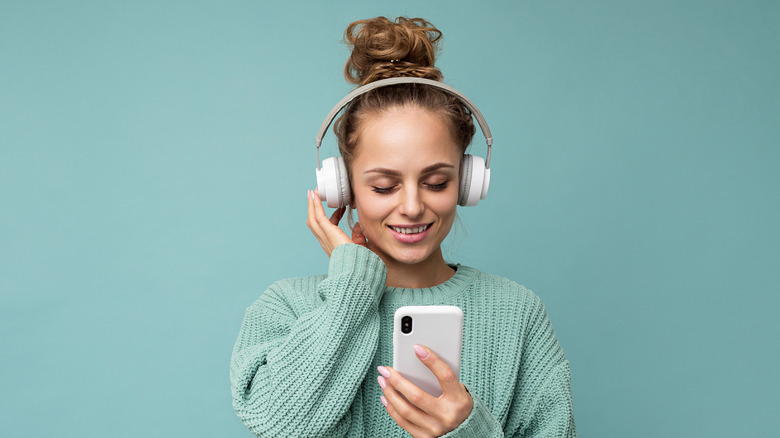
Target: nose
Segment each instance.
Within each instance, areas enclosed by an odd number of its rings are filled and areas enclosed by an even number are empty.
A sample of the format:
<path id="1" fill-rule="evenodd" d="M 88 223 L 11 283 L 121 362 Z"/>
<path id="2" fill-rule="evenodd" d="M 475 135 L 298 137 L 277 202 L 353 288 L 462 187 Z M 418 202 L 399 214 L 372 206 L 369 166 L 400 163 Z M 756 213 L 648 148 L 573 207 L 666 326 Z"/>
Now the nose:
<path id="1" fill-rule="evenodd" d="M 399 211 L 405 216 L 411 218 L 415 218 L 421 216 L 425 209 L 419 188 L 415 185 L 411 186 L 407 185 L 402 189 Z"/>

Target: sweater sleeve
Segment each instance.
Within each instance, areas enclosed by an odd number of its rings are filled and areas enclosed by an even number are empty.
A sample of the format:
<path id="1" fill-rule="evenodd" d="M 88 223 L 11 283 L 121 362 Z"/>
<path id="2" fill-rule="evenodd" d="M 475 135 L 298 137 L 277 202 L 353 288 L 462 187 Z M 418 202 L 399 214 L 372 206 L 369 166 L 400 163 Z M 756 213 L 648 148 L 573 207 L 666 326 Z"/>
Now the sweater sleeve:
<path id="1" fill-rule="evenodd" d="M 357 391 L 367 372 L 377 347 L 379 326 L 378 303 L 385 286 L 386 270 L 378 256 L 365 248 L 352 244 L 338 246 L 332 253 L 327 278 L 321 281 L 314 291 L 302 281 L 283 281 L 274 283 L 247 311 L 232 354 L 230 371 L 233 405 L 239 417 L 252 432 L 261 437 L 278 437 L 317 436 L 344 437 L 352 425 L 350 409 Z"/>
<path id="2" fill-rule="evenodd" d="M 515 399 L 522 408 L 519 416 L 520 424 L 512 436 L 519 438 L 536 438 L 547 437 L 576 438 L 577 434 L 574 420 L 570 381 L 571 381 L 569 364 L 559 344 L 541 300 L 534 295 L 534 308 L 530 315 L 530 319 L 522 350 L 522 356 L 518 383 L 515 389 Z"/>
<path id="3" fill-rule="evenodd" d="M 473 402 L 473 408 L 468 418 L 456 429 L 442 436 L 442 438 L 502 438 L 505 436 L 499 423 L 480 399 L 469 389 Z"/>
<path id="4" fill-rule="evenodd" d="M 564 362 L 554 368 L 536 395 L 532 409 L 532 416 L 523 434 L 515 436 L 528 437 L 557 437 L 576 438 L 577 436 L 574 420 L 570 388 L 570 372 L 568 362 Z"/>

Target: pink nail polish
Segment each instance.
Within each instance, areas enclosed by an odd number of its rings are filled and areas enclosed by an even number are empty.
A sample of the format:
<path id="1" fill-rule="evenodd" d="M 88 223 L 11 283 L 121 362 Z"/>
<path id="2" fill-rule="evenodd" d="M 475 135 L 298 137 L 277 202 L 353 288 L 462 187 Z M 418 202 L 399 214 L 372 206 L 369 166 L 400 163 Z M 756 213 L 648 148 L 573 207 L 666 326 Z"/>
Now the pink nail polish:
<path id="1" fill-rule="evenodd" d="M 388 405 L 387 399 L 383 396 L 382 397 L 381 395 L 380 400 L 385 407 L 389 406 Z"/>
<path id="2" fill-rule="evenodd" d="M 425 359 L 427 358 L 429 354 L 422 346 L 418 345 L 414 345 L 414 349 L 417 356 L 421 359 Z"/>
<path id="3" fill-rule="evenodd" d="M 382 389 L 385 389 L 387 385 L 387 382 L 384 377 L 380 376 L 378 376 L 378 383 Z"/>
<path id="4" fill-rule="evenodd" d="M 382 366 L 378 366 L 378 368 L 377 368 L 379 373 L 386 378 L 388 378 L 390 377 L 390 373 L 388 369 L 386 367 Z"/>

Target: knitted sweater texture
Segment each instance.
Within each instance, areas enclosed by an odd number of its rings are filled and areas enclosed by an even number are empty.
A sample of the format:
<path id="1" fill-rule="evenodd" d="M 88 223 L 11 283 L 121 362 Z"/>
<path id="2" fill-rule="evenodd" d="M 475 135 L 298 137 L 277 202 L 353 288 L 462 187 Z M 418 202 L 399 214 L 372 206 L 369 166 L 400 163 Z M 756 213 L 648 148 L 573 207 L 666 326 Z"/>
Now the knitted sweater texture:
<path id="1" fill-rule="evenodd" d="M 392 365 L 392 336 L 394 311 L 403 305 L 457 305 L 464 313 L 463 347 L 460 379 L 467 387 L 474 401 L 472 413 L 458 428 L 444 436 L 448 438 L 528 437 L 576 437 L 571 396 L 569 364 L 556 338 L 542 303 L 536 295 L 514 282 L 464 266 L 458 266 L 455 275 L 445 283 L 426 289 L 409 289 L 385 287 L 386 269 L 378 255 L 360 246 L 350 244 L 337 247 L 332 253 L 327 275 L 288 279 L 276 282 L 248 308 L 232 355 L 230 373 L 234 409 L 245 425 L 259 437 L 403 437 L 410 436 L 393 421 L 381 403 L 376 367 Z"/>

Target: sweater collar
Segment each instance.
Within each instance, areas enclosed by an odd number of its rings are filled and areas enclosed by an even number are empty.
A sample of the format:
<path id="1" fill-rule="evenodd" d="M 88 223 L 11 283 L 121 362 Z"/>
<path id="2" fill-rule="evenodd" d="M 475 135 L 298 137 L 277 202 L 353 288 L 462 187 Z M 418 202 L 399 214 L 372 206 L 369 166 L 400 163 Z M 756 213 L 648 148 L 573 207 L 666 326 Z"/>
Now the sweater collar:
<path id="1" fill-rule="evenodd" d="M 449 265 L 457 269 L 454 275 L 444 283 L 428 288 L 412 288 L 386 287 L 382 299 L 383 303 L 390 304 L 413 305 L 433 305 L 448 300 L 466 290 L 476 277 L 478 271 L 470 267 L 461 265 Z"/>

